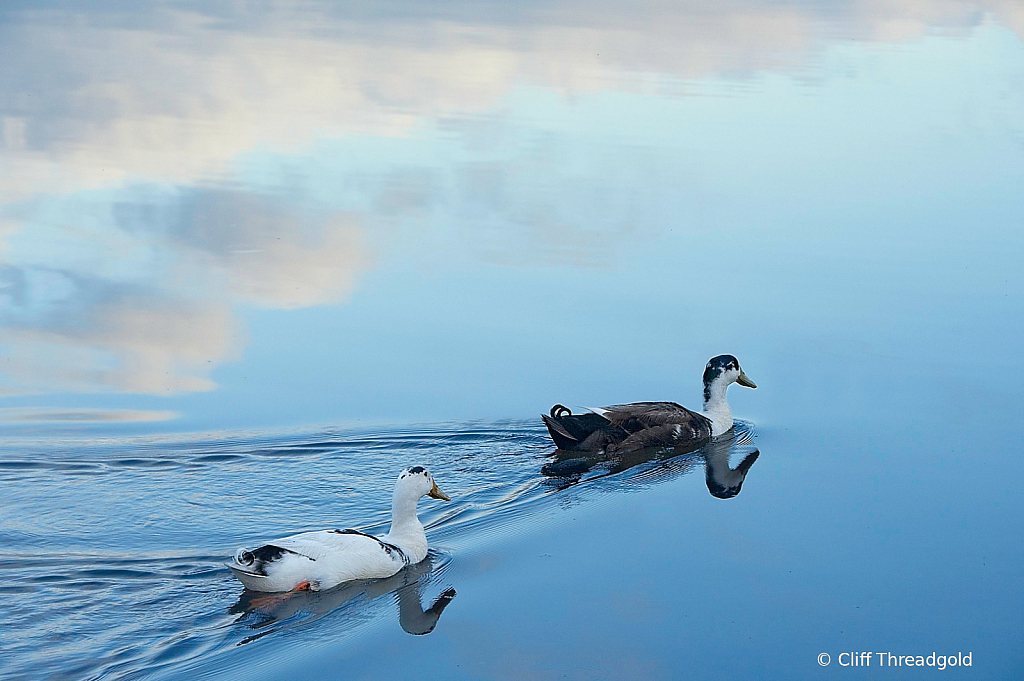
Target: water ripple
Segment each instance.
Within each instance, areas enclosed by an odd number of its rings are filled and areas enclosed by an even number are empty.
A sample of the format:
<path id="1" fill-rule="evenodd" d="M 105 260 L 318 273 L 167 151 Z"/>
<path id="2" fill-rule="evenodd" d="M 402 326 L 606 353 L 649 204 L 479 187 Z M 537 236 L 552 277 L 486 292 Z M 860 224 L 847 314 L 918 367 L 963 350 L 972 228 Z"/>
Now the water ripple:
<path id="1" fill-rule="evenodd" d="M 572 475 L 548 477 L 540 474 L 553 450 L 544 430 L 536 423 L 502 423 L 364 432 L 212 435 L 67 442 L 56 448 L 22 441 L 15 456 L 0 463 L 0 481 L 11 482 L 0 507 L 0 538 L 8 550 L 0 560 L 0 589 L 10 604 L 0 615 L 12 679 L 131 678 L 161 670 L 182 669 L 240 644 L 255 644 L 273 633 L 304 636 L 323 630 L 338 638 L 393 611 L 384 595 L 399 599 L 400 626 L 414 634 L 429 631 L 455 593 L 443 576 L 459 552 L 519 524 L 539 523 L 545 506 L 576 502 L 597 494 L 637 489 L 703 466 L 700 452 L 681 456 L 659 451 L 637 461 L 591 460 Z M 241 590 L 222 563 L 237 547 L 303 530 L 337 526 L 387 531 L 392 483 L 398 471 L 410 465 L 427 465 L 454 500 L 451 504 L 422 503 L 420 514 L 434 545 L 428 563 L 381 582 L 356 584 L 282 603 L 237 596 Z M 751 429 L 742 423 L 725 448 L 753 452 Z M 432 611 L 425 589 L 438 598 Z"/>

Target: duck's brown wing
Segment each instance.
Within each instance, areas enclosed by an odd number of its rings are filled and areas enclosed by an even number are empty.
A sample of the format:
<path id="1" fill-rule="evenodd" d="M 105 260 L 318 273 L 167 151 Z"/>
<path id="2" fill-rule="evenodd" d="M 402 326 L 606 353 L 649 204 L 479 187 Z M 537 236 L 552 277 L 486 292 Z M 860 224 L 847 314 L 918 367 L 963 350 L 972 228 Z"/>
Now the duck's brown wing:
<path id="1" fill-rule="evenodd" d="M 609 406 L 596 411 L 615 425 L 632 434 L 651 428 L 660 428 L 666 426 L 681 426 L 692 438 L 701 439 L 711 436 L 711 421 L 704 416 L 672 402 L 639 402 L 629 404 Z"/>

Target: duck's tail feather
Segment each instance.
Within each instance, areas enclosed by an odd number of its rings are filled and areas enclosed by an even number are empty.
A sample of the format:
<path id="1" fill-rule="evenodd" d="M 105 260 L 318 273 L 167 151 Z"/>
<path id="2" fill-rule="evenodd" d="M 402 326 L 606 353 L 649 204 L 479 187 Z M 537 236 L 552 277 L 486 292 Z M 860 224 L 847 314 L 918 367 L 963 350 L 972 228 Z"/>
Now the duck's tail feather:
<path id="1" fill-rule="evenodd" d="M 563 405 L 559 404 L 555 404 L 550 410 L 549 415 L 553 418 L 558 418 L 564 416 L 571 416 L 572 414 L 571 410 Z"/>
<path id="2" fill-rule="evenodd" d="M 546 415 L 541 415 L 542 419 L 546 426 L 552 439 L 559 449 L 568 450 L 574 449 L 580 442 L 560 423 L 559 418 Z"/>
<path id="3" fill-rule="evenodd" d="M 286 554 L 295 554 L 295 551 L 270 544 L 252 550 L 240 549 L 235 553 L 233 565 L 229 565 L 236 574 L 241 572 L 256 576 L 267 577 L 266 567 L 270 564 L 279 560 Z"/>
<path id="4" fill-rule="evenodd" d="M 551 410 L 549 415 L 542 415 L 542 419 L 546 426 L 552 439 L 558 448 L 563 450 L 592 449 L 591 445 L 597 446 L 596 441 L 592 436 L 596 433 L 608 434 L 608 437 L 600 437 L 603 446 L 605 440 L 621 439 L 619 429 L 615 426 L 605 417 L 595 412 L 573 415 L 570 410 L 562 405 L 555 405 Z"/>

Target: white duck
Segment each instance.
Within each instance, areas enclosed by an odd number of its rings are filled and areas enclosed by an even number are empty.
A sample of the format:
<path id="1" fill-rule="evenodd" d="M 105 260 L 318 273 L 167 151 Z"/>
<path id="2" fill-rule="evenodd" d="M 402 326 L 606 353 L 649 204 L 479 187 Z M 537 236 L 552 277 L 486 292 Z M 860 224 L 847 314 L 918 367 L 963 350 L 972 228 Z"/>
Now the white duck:
<path id="1" fill-rule="evenodd" d="M 449 497 L 439 489 L 431 474 L 421 466 L 415 466 L 402 472 L 397 480 L 393 495 L 391 532 L 380 538 L 354 530 L 325 530 L 301 533 L 280 539 L 252 550 L 239 550 L 231 563 L 225 564 L 247 589 L 264 592 L 278 592 L 327 589 L 351 580 L 386 578 L 395 574 L 408 565 L 419 563 L 427 556 L 427 538 L 417 515 L 417 502 L 424 495 L 450 502 Z"/>

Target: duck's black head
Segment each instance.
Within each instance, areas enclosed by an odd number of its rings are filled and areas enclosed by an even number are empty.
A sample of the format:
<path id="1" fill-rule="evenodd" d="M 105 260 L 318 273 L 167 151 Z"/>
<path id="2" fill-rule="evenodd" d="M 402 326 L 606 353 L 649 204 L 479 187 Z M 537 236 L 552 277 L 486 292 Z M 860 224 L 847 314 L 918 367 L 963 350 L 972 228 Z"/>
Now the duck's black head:
<path id="1" fill-rule="evenodd" d="M 740 367 L 739 363 L 735 356 L 724 354 L 715 357 L 708 361 L 703 375 L 704 393 L 705 402 L 711 399 L 712 385 L 723 380 L 726 386 L 736 381 L 745 387 L 756 388 L 756 384 L 748 378 Z"/>
<path id="2" fill-rule="evenodd" d="M 715 357 L 709 360 L 704 371 L 703 380 L 705 387 L 713 382 L 724 373 L 730 370 L 739 372 L 739 364 L 737 358 L 731 355 L 726 354 Z"/>

